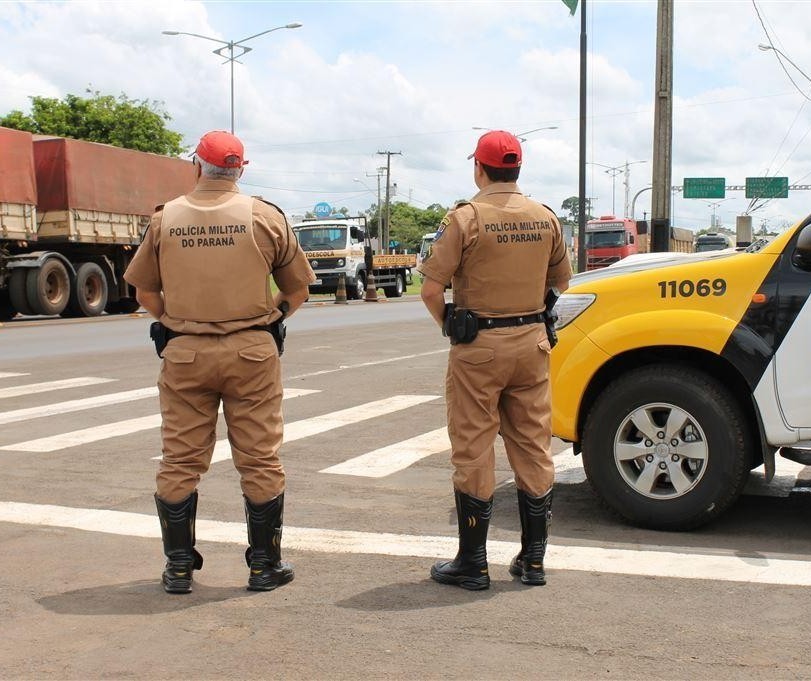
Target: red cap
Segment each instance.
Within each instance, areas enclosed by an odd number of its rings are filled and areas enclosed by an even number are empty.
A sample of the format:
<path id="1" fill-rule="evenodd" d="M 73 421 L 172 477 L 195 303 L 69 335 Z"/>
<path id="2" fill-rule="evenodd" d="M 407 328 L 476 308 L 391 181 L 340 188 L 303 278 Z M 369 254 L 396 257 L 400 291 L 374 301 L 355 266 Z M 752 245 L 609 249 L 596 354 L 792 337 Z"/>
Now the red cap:
<path id="1" fill-rule="evenodd" d="M 474 158 L 481 163 L 491 167 L 500 168 L 515 168 L 521 166 L 522 158 L 522 152 L 519 140 L 511 133 L 500 130 L 487 132 L 479 138 L 475 152 L 467 158 Z"/>
<path id="2" fill-rule="evenodd" d="M 244 147 L 240 140 L 230 133 L 223 131 L 211 131 L 202 136 L 194 153 L 203 160 L 216 166 L 226 168 L 238 168 L 248 163 L 244 158 Z"/>

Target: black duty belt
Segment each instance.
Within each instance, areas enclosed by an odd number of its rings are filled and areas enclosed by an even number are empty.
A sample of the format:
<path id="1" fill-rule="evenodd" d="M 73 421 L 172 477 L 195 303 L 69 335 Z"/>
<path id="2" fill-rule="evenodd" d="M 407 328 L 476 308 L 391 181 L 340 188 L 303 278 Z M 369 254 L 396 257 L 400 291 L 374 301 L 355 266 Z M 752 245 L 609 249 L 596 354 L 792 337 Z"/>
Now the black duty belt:
<path id="1" fill-rule="evenodd" d="M 520 326 L 530 324 L 541 323 L 544 321 L 542 312 L 533 314 L 512 317 L 490 318 L 478 318 L 478 329 L 481 330 Z"/>
<path id="2" fill-rule="evenodd" d="M 166 327 L 166 335 L 167 341 L 185 335 L 229 335 L 227 334 L 191 334 L 175 331 Z M 271 324 L 266 325 L 256 325 L 235 330 L 234 332 L 248 330 L 260 330 L 268 332 L 271 332 Z"/>

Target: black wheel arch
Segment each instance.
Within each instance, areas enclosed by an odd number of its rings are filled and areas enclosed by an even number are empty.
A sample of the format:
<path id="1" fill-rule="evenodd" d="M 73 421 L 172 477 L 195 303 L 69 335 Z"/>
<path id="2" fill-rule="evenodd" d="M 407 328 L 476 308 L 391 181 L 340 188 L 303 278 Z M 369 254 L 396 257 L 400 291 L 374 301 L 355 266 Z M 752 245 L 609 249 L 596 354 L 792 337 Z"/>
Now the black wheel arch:
<path id="1" fill-rule="evenodd" d="M 744 413 L 751 440 L 757 444 L 752 465 L 754 469 L 764 462 L 768 448 L 762 418 L 748 384 L 743 376 L 729 361 L 714 353 L 699 348 L 666 346 L 652 346 L 626 352 L 613 357 L 601 367 L 592 378 L 583 396 L 578 413 L 577 426 L 578 441 L 575 445 L 575 451 L 579 451 L 587 416 L 600 394 L 612 381 L 634 369 L 650 365 L 666 365 L 690 367 L 699 370 L 728 387 L 730 391 Z"/>

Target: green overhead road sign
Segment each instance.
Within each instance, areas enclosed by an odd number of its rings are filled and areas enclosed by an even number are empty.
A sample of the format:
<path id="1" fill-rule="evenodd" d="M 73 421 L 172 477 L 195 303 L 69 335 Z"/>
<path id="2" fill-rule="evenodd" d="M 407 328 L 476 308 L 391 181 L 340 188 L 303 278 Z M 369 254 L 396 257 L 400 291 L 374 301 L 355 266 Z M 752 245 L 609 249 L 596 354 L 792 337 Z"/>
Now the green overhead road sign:
<path id="1" fill-rule="evenodd" d="M 745 184 L 745 198 L 788 198 L 788 177 L 747 177 Z"/>
<path id="2" fill-rule="evenodd" d="M 702 199 L 725 198 L 725 178 L 716 178 L 684 178 L 683 191 L 683 198 L 688 199 Z"/>

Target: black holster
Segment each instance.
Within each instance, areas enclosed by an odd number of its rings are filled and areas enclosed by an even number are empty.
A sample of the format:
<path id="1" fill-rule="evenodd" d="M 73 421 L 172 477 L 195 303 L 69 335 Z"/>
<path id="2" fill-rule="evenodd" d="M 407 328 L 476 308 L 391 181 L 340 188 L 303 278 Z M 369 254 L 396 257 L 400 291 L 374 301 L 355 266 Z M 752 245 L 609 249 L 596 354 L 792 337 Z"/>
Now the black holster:
<path id="1" fill-rule="evenodd" d="M 284 321 L 290 305 L 285 301 L 280 304 L 279 308 L 282 314 L 282 316 L 277 320 L 269 325 L 267 329 L 272 336 L 276 344 L 279 357 L 283 356 L 284 346 L 287 331 Z"/>
<path id="2" fill-rule="evenodd" d="M 162 358 L 162 354 L 172 336 L 170 329 L 169 329 L 159 321 L 154 321 L 150 326 L 150 337 L 154 343 L 156 352 L 158 357 Z"/>
<path id="3" fill-rule="evenodd" d="M 443 335 L 449 337 L 452 345 L 459 343 L 467 344 L 473 341 L 476 337 L 478 333 L 478 318 L 473 311 L 465 309 L 459 309 L 452 303 L 447 303 L 445 306 L 443 328 Z"/>
<path id="4" fill-rule="evenodd" d="M 544 301 L 545 309 L 542 315 L 550 347 L 554 348 L 558 341 L 555 326 L 558 320 L 558 313 L 553 309 L 560 296 L 559 290 L 552 288 L 548 291 Z"/>

